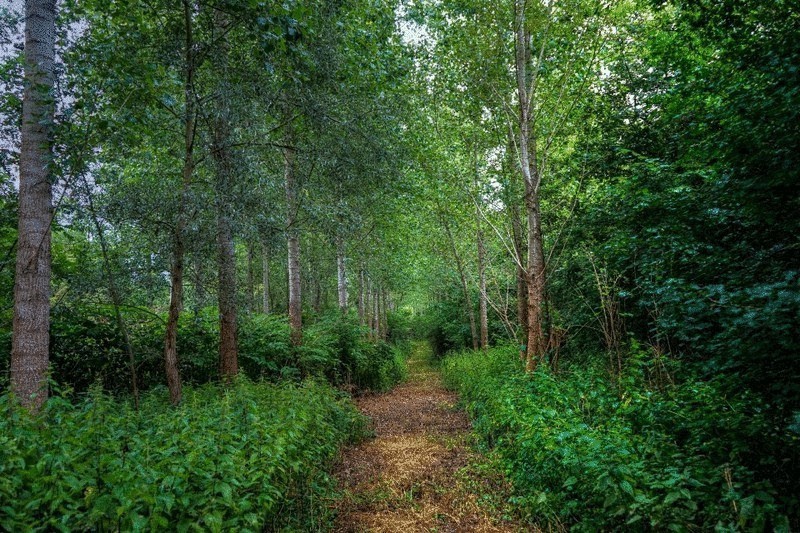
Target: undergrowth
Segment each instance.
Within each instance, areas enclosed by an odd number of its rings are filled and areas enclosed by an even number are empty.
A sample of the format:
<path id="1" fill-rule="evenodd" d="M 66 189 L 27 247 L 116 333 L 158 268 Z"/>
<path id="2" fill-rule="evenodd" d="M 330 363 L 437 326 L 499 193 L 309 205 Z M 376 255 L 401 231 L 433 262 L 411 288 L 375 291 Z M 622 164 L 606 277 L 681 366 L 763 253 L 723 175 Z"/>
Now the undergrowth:
<path id="1" fill-rule="evenodd" d="M 341 444 L 358 438 L 365 433 L 365 422 L 346 397 L 320 381 L 273 384 L 240 379 L 226 390 L 212 385 L 185 388 L 183 402 L 177 409 L 165 404 L 166 392 L 158 389 L 144 395 L 139 412 L 128 402 L 115 399 L 96 388 L 78 402 L 59 396 L 51 397 L 40 416 L 34 417 L 17 408 L 9 395 L 0 396 L 0 529 L 8 531 L 71 530 L 136 530 L 219 531 L 308 530 L 324 528 L 329 520 L 328 504 L 335 488 L 327 471 Z"/>
<path id="2" fill-rule="evenodd" d="M 253 380 L 266 379 L 275 382 L 287 379 L 297 381 L 310 376 L 325 377 L 333 386 L 343 386 L 356 390 L 386 391 L 404 378 L 404 355 L 410 348 L 398 332 L 392 331 L 391 343 L 370 339 L 354 313 L 344 316 L 338 311 L 318 317 L 304 328 L 303 345 L 291 347 L 288 320 L 285 316 L 256 314 L 242 315 L 239 321 L 238 347 L 241 372 Z M 85 392 L 99 381 L 105 390 L 121 396 L 130 393 L 130 367 L 124 341 L 118 330 L 112 308 L 108 306 L 62 305 L 54 310 L 51 326 L 50 358 L 52 379 L 59 384 L 68 384 L 76 393 Z M 217 381 L 219 368 L 219 320 L 217 308 L 209 308 L 183 313 L 179 322 L 178 345 L 180 372 L 184 383 L 198 385 Z M 136 363 L 139 390 L 146 390 L 164 383 L 164 317 L 133 311 L 124 314 Z M 0 375 L 8 371 L 10 349 L 10 323 L 6 330 L 0 323 Z M 393 317 L 393 323 L 402 328 L 400 317 Z M 0 380 L 0 392 L 5 388 Z"/>
<path id="3" fill-rule="evenodd" d="M 797 443 L 791 436 L 774 429 L 760 400 L 745 392 L 736 397 L 726 396 L 714 381 L 689 380 L 657 391 L 647 385 L 642 368 L 633 361 L 625 375 L 612 379 L 603 368 L 582 368 L 554 376 L 544 369 L 529 377 L 522 371 L 515 348 L 509 347 L 480 352 L 463 352 L 446 358 L 441 365 L 446 385 L 460 392 L 483 444 L 492 447 L 515 490 L 514 504 L 532 520 L 553 526 L 588 531 L 606 529 L 735 530 L 789 530 L 790 519 L 797 520 L 797 490 L 782 490 L 775 473 L 788 465 L 776 465 L 777 457 L 792 456 L 788 451 Z M 764 443 L 755 450 L 752 443 Z"/>

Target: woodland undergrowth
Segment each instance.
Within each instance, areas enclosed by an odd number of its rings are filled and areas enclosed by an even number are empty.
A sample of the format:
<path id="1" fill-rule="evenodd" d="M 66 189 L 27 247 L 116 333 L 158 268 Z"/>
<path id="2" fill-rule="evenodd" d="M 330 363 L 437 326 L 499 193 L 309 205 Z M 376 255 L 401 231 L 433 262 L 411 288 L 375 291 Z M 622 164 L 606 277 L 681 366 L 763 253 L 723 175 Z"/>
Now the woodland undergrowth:
<path id="1" fill-rule="evenodd" d="M 366 437 L 368 424 L 352 403 L 349 392 L 389 389 L 407 374 L 402 346 L 366 339 L 358 324 L 344 318 L 321 320 L 308 329 L 304 346 L 295 350 L 289 348 L 286 320 L 265 316 L 247 318 L 243 325 L 242 352 L 243 374 L 227 387 L 212 378 L 215 365 L 214 322 L 200 314 L 182 323 L 184 345 L 194 353 L 183 361 L 191 380 L 178 407 L 169 406 L 166 391 L 147 370 L 152 362 L 146 357 L 141 359 L 142 382 L 147 390 L 142 394 L 138 411 L 125 388 L 125 371 L 107 372 L 102 360 L 119 352 L 112 326 L 102 319 L 74 316 L 62 326 L 69 331 L 57 329 L 55 377 L 62 383 L 77 383 L 80 389 L 52 384 L 54 392 L 38 415 L 29 414 L 7 393 L 0 395 L 0 531 L 149 530 L 209 531 L 324 530 L 332 523 L 331 501 L 337 493 L 330 471 L 342 445 Z M 133 339 L 146 348 L 158 333 L 143 329 L 134 331 Z M 81 368 L 95 368 L 95 372 L 77 380 Z M 94 383 L 85 387 L 87 377 L 94 377 Z"/>
<path id="2" fill-rule="evenodd" d="M 746 392 L 736 397 L 725 394 L 715 381 L 688 380 L 658 388 L 647 382 L 647 357 L 633 351 L 623 375 L 613 377 L 601 366 L 563 371 L 556 375 L 543 368 L 531 376 L 521 371 L 516 348 L 502 347 L 483 352 L 465 351 L 448 356 L 441 365 L 446 386 L 459 392 L 484 446 L 493 450 L 515 490 L 514 505 L 536 523 L 585 531 L 616 529 L 788 531 L 797 518 L 797 502 L 790 487 L 781 485 L 776 471 L 786 467 L 797 446 L 789 434 L 775 435 L 761 401 Z"/>

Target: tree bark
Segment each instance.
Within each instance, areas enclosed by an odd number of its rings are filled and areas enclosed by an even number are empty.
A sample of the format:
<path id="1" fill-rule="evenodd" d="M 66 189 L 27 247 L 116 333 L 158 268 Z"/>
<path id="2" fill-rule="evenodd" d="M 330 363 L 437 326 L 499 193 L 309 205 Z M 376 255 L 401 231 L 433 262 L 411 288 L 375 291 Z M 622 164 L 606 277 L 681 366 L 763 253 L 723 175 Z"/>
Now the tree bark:
<path id="1" fill-rule="evenodd" d="M 262 267 L 263 302 L 263 313 L 268 315 L 271 311 L 270 296 L 270 282 L 269 259 L 269 250 L 266 244 L 263 246 Z"/>
<path id="2" fill-rule="evenodd" d="M 526 208 L 528 227 L 528 250 L 525 276 L 527 287 L 527 327 L 526 370 L 531 372 L 535 370 L 545 350 L 542 322 L 542 304 L 544 300 L 544 256 L 543 251 L 539 196 L 540 176 L 537 165 L 536 138 L 533 134 L 534 126 L 531 115 L 532 94 L 529 93 L 527 67 L 530 60 L 529 40 L 530 36 L 526 28 L 525 2 L 518 0 L 515 3 L 515 71 L 518 91 L 519 111 L 519 149 L 520 166 L 525 188 L 524 204 Z"/>
<path id="3" fill-rule="evenodd" d="M 337 239 L 337 276 L 338 302 L 340 310 L 343 314 L 346 314 L 348 309 L 348 292 L 346 272 L 346 263 L 344 238 L 340 236 Z"/>
<path id="4" fill-rule="evenodd" d="M 376 285 L 373 289 L 373 339 L 377 341 L 381 338 L 380 317 L 380 311 L 379 300 L 380 288 Z"/>
<path id="5" fill-rule="evenodd" d="M 183 0 L 184 16 L 184 50 L 185 66 L 184 89 L 184 156 L 180 197 L 176 224 L 173 235 L 173 246 L 170 270 L 170 299 L 165 336 L 164 363 L 171 405 L 178 405 L 182 397 L 182 387 L 178 363 L 177 342 L 177 333 L 180 314 L 183 306 L 183 284 L 185 265 L 185 241 L 186 213 L 189 190 L 195 165 L 193 156 L 195 136 L 195 101 L 193 91 L 195 68 L 195 57 L 193 35 L 193 7 L 190 0 Z"/>
<path id="6" fill-rule="evenodd" d="M 293 346 L 301 346 L 303 338 L 302 319 L 301 282 L 299 228 L 297 224 L 297 185 L 294 172 L 295 156 L 295 151 L 292 145 L 291 125 L 288 124 L 285 146 L 283 150 L 285 187 L 287 203 L 287 237 L 288 259 L 288 310 L 291 333 L 290 341 Z"/>
<path id="7" fill-rule="evenodd" d="M 381 322 L 380 297 L 380 286 L 376 284 L 373 291 L 373 311 L 374 333 L 374 338 L 377 342 L 381 337 Z"/>
<path id="8" fill-rule="evenodd" d="M 387 342 L 388 338 L 389 329 L 388 326 L 388 293 L 386 289 L 383 289 L 381 292 L 380 304 L 381 310 L 381 339 Z"/>
<path id="9" fill-rule="evenodd" d="M 246 256 L 247 262 L 247 305 L 249 313 L 254 313 L 256 310 L 255 277 L 254 254 L 254 246 L 252 241 L 247 243 L 247 252 Z"/>
<path id="10" fill-rule="evenodd" d="M 359 269 L 358 290 L 358 300 L 357 304 L 358 308 L 359 323 L 362 328 L 365 324 L 365 318 L 364 295 L 364 272 L 363 268 Z"/>
<path id="11" fill-rule="evenodd" d="M 366 276 L 366 287 L 365 310 L 365 322 L 368 327 L 368 337 L 370 340 L 374 339 L 374 322 L 373 318 L 374 316 L 373 293 L 373 285 L 369 276 Z"/>
<path id="12" fill-rule="evenodd" d="M 527 255 L 524 242 L 523 229 L 522 222 L 518 205 L 513 200 L 510 204 L 512 224 L 512 231 L 514 248 L 516 256 L 516 285 L 517 307 L 517 320 L 519 325 L 520 335 L 520 340 L 524 346 L 527 342 L 527 330 L 528 326 L 527 309 L 527 285 L 525 271 L 523 264 Z M 526 355 L 524 350 L 520 350 L 520 357 L 524 360 Z"/>
<path id="13" fill-rule="evenodd" d="M 232 210 L 230 197 L 232 189 L 233 168 L 230 144 L 231 131 L 230 82 L 228 78 L 228 40 L 223 37 L 218 42 L 217 57 L 220 79 L 219 96 L 214 124 L 212 152 L 216 168 L 217 240 L 218 264 L 218 301 L 220 321 L 220 338 L 219 351 L 220 375 L 224 382 L 230 381 L 238 372 L 237 315 L 236 296 L 236 264 L 231 214 Z M 216 30 L 223 36 L 227 31 L 229 22 L 225 13 L 218 10 L 214 12 Z"/>
<path id="14" fill-rule="evenodd" d="M 480 220 L 481 215 L 476 203 L 477 245 L 478 270 L 479 278 L 479 313 L 480 335 L 480 347 L 484 350 L 488 349 L 488 316 L 487 305 L 486 282 L 485 247 L 484 237 Z"/>
<path id="15" fill-rule="evenodd" d="M 48 397 L 47 375 L 49 360 L 52 194 L 52 127 L 55 107 L 53 93 L 55 73 L 55 30 L 56 0 L 26 0 L 25 5 L 24 89 L 21 134 L 18 237 L 14 291 L 13 332 L 11 355 L 11 387 L 20 404 L 37 411 Z"/>

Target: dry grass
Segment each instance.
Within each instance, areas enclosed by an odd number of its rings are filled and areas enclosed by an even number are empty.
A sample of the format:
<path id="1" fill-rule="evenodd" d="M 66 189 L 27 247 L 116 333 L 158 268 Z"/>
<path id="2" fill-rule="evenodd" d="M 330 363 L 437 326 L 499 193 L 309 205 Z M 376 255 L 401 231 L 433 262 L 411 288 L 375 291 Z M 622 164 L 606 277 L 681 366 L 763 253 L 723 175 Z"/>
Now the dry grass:
<path id="1" fill-rule="evenodd" d="M 376 435 L 374 439 L 345 450 L 336 476 L 345 496 L 338 505 L 335 531 L 348 532 L 497 532 L 530 530 L 517 524 L 494 517 L 480 504 L 473 488 L 508 491 L 503 479 L 489 479 L 471 467 L 478 459 L 466 444 L 470 428 L 468 419 L 462 411 L 456 410 L 457 396 L 442 387 L 438 374 L 429 363 L 426 349 L 420 344 L 409 361 L 409 381 L 386 394 L 365 396 L 356 400 L 360 410 L 372 418 Z"/>

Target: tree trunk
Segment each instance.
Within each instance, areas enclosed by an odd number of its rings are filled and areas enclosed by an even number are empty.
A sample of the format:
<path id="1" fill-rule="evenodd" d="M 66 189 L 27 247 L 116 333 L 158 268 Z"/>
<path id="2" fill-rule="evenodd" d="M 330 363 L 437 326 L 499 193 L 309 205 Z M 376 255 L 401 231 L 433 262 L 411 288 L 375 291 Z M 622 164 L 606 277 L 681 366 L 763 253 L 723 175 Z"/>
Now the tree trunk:
<path id="1" fill-rule="evenodd" d="M 256 310 L 255 279 L 254 252 L 254 246 L 251 240 L 247 245 L 247 252 L 246 256 L 247 262 L 247 301 L 248 311 L 253 314 Z"/>
<path id="2" fill-rule="evenodd" d="M 236 295 L 236 266 L 231 213 L 231 199 L 233 171 L 230 147 L 231 128 L 230 89 L 228 77 L 228 41 L 224 37 L 219 40 L 217 51 L 220 87 L 214 124 L 212 152 L 216 168 L 217 243 L 218 259 L 218 301 L 220 321 L 220 336 L 219 353 L 220 375 L 224 382 L 230 381 L 238 372 L 237 316 Z M 218 10 L 214 14 L 216 30 L 222 35 L 226 34 L 229 23 L 226 14 Z"/>
<path id="3" fill-rule="evenodd" d="M 373 339 L 377 341 L 381 338 L 380 323 L 380 312 L 379 299 L 380 289 L 377 285 L 373 289 Z"/>
<path id="4" fill-rule="evenodd" d="M 184 258 L 185 250 L 183 238 L 184 224 L 179 220 L 176 226 L 173 238 L 173 256 L 170 268 L 170 279 L 171 283 L 169 307 L 165 334 L 164 357 L 165 370 L 171 405 L 178 405 L 182 397 L 182 386 L 178 364 L 177 343 L 177 334 L 179 319 L 183 304 L 183 294 Z"/>
<path id="5" fill-rule="evenodd" d="M 367 275 L 366 280 L 366 287 L 365 310 L 365 322 L 368 327 L 368 337 L 371 341 L 374 337 L 374 321 L 373 288 L 371 279 Z"/>
<path id="6" fill-rule="evenodd" d="M 359 269 L 358 290 L 358 303 L 357 301 L 358 309 L 359 323 L 362 328 L 365 324 L 365 318 L 364 295 L 364 272 L 363 268 Z"/>
<path id="7" fill-rule="evenodd" d="M 526 29 L 525 3 L 519 0 L 515 1 L 515 36 L 516 40 L 515 71 L 518 90 L 519 112 L 519 148 L 520 167 L 525 187 L 525 202 L 528 225 L 528 249 L 526 270 L 527 298 L 527 332 L 526 371 L 534 372 L 543 355 L 545 348 L 542 324 L 542 304 L 544 300 L 544 264 L 539 197 L 540 176 L 537 165 L 536 139 L 533 133 L 534 129 L 531 116 L 531 104 L 532 94 L 529 93 L 527 69 L 530 58 L 529 42 L 530 36 Z"/>
<path id="8" fill-rule="evenodd" d="M 14 292 L 13 333 L 11 355 L 11 388 L 20 403 L 33 410 L 38 410 L 48 396 L 47 376 L 49 357 L 52 195 L 52 143 L 51 136 L 54 112 L 53 92 L 55 72 L 54 56 L 56 4 L 55 0 L 27 0 L 25 4 L 24 93 L 21 131 L 18 238 Z"/>
<path id="9" fill-rule="evenodd" d="M 514 243 L 514 248 L 516 256 L 516 285 L 517 307 L 517 319 L 520 331 L 520 341 L 524 346 L 527 342 L 527 330 L 528 326 L 527 309 L 527 287 L 525 271 L 523 264 L 527 255 L 524 242 L 522 222 L 517 204 L 513 200 L 510 204 L 512 223 L 512 231 Z M 524 360 L 526 356 L 525 350 L 520 350 L 520 357 Z"/>
<path id="10" fill-rule="evenodd" d="M 484 237 L 481 226 L 480 219 L 481 215 L 479 209 L 476 208 L 477 222 L 477 249 L 479 283 L 479 313 L 480 335 L 480 347 L 485 351 L 488 347 L 488 316 L 487 305 L 486 282 L 485 248 Z"/>
<path id="11" fill-rule="evenodd" d="M 182 387 L 178 363 L 177 342 L 177 334 L 179 319 L 183 306 L 183 283 L 185 267 L 185 241 L 186 215 L 188 196 L 195 165 L 193 154 L 194 150 L 196 113 L 194 93 L 195 57 L 193 35 L 193 7 L 190 0 L 183 0 L 184 18 L 184 54 L 185 66 L 184 89 L 184 156 L 180 197 L 176 225 L 174 229 L 172 257 L 170 268 L 170 300 L 165 334 L 164 363 L 171 405 L 179 404 L 182 397 Z"/>
<path id="12" fill-rule="evenodd" d="M 340 310 L 343 314 L 347 314 L 348 304 L 348 291 L 346 273 L 346 264 L 344 240 L 340 235 L 337 239 L 337 273 L 338 301 Z"/>
<path id="13" fill-rule="evenodd" d="M 544 277 L 545 272 L 541 228 L 541 223 L 538 200 L 533 207 L 528 207 L 528 222 L 530 227 L 528 241 L 528 265 L 526 273 L 527 295 L 527 316 L 528 320 L 527 337 L 526 369 L 533 372 L 544 354 L 546 348 L 543 329 Z"/>
<path id="14" fill-rule="evenodd" d="M 388 303 L 387 305 L 388 294 L 386 288 L 381 291 L 380 305 L 381 309 L 381 339 L 387 342 L 388 338 Z"/>
<path id="15" fill-rule="evenodd" d="M 263 245 L 262 268 L 263 299 L 263 313 L 268 315 L 271 311 L 270 298 L 270 282 L 269 259 L 269 251 L 267 245 Z"/>
<path id="16" fill-rule="evenodd" d="M 295 152 L 291 144 L 293 142 L 290 125 L 287 125 L 287 137 L 283 151 L 284 161 L 284 172 L 287 203 L 288 285 L 288 311 L 291 330 L 291 342 L 293 346 L 301 346 L 303 337 L 302 321 L 301 279 L 299 229 L 297 225 L 297 187 L 294 170 L 295 158 Z"/>

